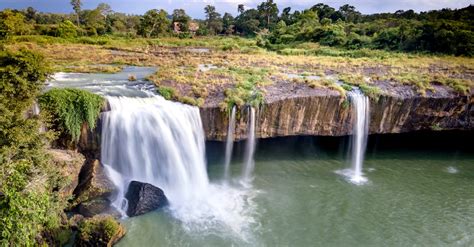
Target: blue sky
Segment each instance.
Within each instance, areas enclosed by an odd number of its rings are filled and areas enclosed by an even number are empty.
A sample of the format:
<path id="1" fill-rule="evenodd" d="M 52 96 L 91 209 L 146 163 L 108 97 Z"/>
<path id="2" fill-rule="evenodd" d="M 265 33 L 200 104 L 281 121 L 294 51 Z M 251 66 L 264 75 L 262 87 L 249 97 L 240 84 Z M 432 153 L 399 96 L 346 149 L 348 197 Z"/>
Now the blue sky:
<path id="1" fill-rule="evenodd" d="M 252 8 L 256 6 L 263 0 L 163 0 L 83 0 L 83 8 L 87 9 L 96 7 L 98 3 L 103 2 L 110 4 L 115 11 L 136 14 L 142 14 L 148 10 L 153 8 L 164 9 L 171 13 L 173 9 L 180 8 L 185 9 L 188 14 L 195 18 L 204 18 L 203 7 L 209 4 L 216 6 L 218 12 L 228 12 L 234 15 L 236 14 L 237 5 L 241 3 Z M 400 9 L 413 9 L 416 11 L 421 11 L 445 8 L 462 8 L 470 4 L 474 4 L 474 0 L 332 0 L 326 1 L 322 0 L 318 1 L 310 0 L 275 0 L 281 10 L 285 7 L 289 6 L 295 9 L 302 9 L 307 8 L 317 3 L 321 2 L 336 8 L 347 3 L 355 6 L 361 12 L 367 14 L 381 12 L 393 12 Z M 68 13 L 72 11 L 69 0 L 0 0 L 0 9 L 9 8 L 14 8 L 21 9 L 30 6 L 44 12 Z"/>

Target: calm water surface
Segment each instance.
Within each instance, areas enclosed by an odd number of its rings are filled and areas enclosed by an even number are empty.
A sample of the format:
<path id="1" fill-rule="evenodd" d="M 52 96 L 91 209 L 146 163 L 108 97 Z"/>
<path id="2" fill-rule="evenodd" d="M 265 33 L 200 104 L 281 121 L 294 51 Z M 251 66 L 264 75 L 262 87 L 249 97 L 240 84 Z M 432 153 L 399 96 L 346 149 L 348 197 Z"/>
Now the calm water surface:
<path id="1" fill-rule="evenodd" d="M 364 172 L 370 183 L 360 186 L 351 184 L 334 172 L 340 169 L 347 168 L 349 164 L 343 155 L 314 150 L 299 151 L 279 146 L 260 148 L 257 153 L 254 179 L 251 186 L 244 186 L 234 183 L 228 186 L 245 191 L 244 204 L 249 210 L 235 209 L 245 215 L 246 222 L 236 221 L 241 227 L 229 226 L 215 227 L 211 222 L 208 227 L 201 225 L 197 229 L 191 225 L 177 221 L 168 210 L 161 210 L 141 216 L 124 220 L 128 233 L 118 246 L 474 246 L 474 155 L 451 151 L 380 151 L 368 155 L 364 165 Z M 213 184 L 222 184 L 223 169 L 220 151 L 215 151 L 214 158 L 210 158 L 209 175 Z M 241 173 L 241 163 L 238 159 L 231 166 L 233 177 L 237 180 Z"/>

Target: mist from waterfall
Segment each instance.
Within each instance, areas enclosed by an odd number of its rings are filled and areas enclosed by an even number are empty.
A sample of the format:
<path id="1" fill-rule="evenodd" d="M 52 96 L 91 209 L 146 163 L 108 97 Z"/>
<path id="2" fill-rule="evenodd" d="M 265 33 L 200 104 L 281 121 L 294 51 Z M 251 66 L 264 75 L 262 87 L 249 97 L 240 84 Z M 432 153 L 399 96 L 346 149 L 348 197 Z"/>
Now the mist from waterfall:
<path id="1" fill-rule="evenodd" d="M 232 154 L 234 142 L 235 121 L 236 113 L 236 106 L 233 106 L 229 118 L 229 123 L 227 135 L 226 140 L 225 159 L 224 168 L 224 181 L 228 181 L 230 177 L 230 165 Z"/>
<path id="2" fill-rule="evenodd" d="M 208 231 L 212 229 L 216 231 L 230 232 L 244 238 L 245 233 L 252 223 L 252 216 L 254 209 L 252 202 L 253 191 L 234 187 L 211 184 L 208 178 L 206 167 L 204 133 L 200 116 L 199 108 L 169 101 L 159 96 L 146 98 L 106 97 L 112 110 L 102 113 L 102 144 L 101 159 L 109 176 L 118 189 L 117 197 L 113 198 L 113 205 L 122 212 L 126 212 L 127 202 L 124 196 L 131 180 L 135 180 L 152 184 L 162 189 L 167 197 L 170 205 L 168 209 L 175 218 L 182 222 L 185 229 L 193 231 Z"/>
<path id="3" fill-rule="evenodd" d="M 366 147 L 367 143 L 369 120 L 369 98 L 362 93 L 358 88 L 348 93 L 349 98 L 351 102 L 353 109 L 352 114 L 353 128 L 353 134 L 351 138 L 351 168 L 343 170 L 336 172 L 347 177 L 349 181 L 353 183 L 358 185 L 366 183 L 369 180 L 364 176 L 363 169 L 363 165 Z"/>
<path id="4" fill-rule="evenodd" d="M 247 183 L 251 181 L 252 177 L 252 173 L 254 169 L 254 165 L 255 161 L 254 162 L 255 142 L 256 144 L 255 135 L 255 108 L 251 107 L 249 107 L 247 127 L 247 139 L 245 147 L 244 160 L 242 172 L 242 182 Z"/>

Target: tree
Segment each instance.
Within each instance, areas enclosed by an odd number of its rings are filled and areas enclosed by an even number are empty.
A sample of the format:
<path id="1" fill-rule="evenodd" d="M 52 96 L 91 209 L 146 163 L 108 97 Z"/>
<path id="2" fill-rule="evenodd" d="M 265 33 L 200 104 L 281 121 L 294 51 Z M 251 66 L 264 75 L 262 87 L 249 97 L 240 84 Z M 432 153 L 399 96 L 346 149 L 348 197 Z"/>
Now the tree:
<path id="1" fill-rule="evenodd" d="M 234 33 L 235 31 L 234 18 L 231 14 L 226 12 L 223 17 L 223 30 L 225 34 L 230 35 Z"/>
<path id="2" fill-rule="evenodd" d="M 33 7 L 28 7 L 25 12 L 25 16 L 28 21 L 34 20 L 36 16 L 37 12 Z"/>
<path id="3" fill-rule="evenodd" d="M 339 12 L 340 12 L 344 20 L 348 22 L 355 22 L 359 21 L 361 17 L 361 13 L 357 11 L 355 7 L 348 4 L 345 4 L 339 8 Z"/>
<path id="4" fill-rule="evenodd" d="M 257 8 L 258 11 L 260 15 L 263 20 L 261 23 L 264 28 L 271 29 L 271 27 L 275 24 L 278 19 L 278 13 L 279 11 L 276 3 L 273 2 L 273 0 L 265 0 L 267 1 L 261 3 Z"/>
<path id="5" fill-rule="evenodd" d="M 338 19 L 342 17 L 340 13 L 341 12 L 338 12 L 333 8 L 328 5 L 321 3 L 320 3 L 311 7 L 310 9 L 316 12 L 321 20 L 325 18 L 331 19 L 331 20 L 335 22 Z"/>
<path id="6" fill-rule="evenodd" d="M 100 3 L 96 8 L 104 18 L 104 19 L 107 24 L 107 19 L 109 15 L 113 13 L 113 11 L 110 5 L 106 3 Z"/>
<path id="7" fill-rule="evenodd" d="M 139 34 L 146 37 L 155 37 L 167 33 L 171 24 L 168 18 L 168 13 L 162 9 L 160 10 L 154 9 L 147 11 L 141 19 L 139 29 Z"/>
<path id="8" fill-rule="evenodd" d="M 260 23 L 259 18 L 259 13 L 257 10 L 253 9 L 249 9 L 244 12 L 238 16 L 235 20 L 236 31 L 237 31 L 244 35 L 255 35 L 259 30 Z"/>
<path id="9" fill-rule="evenodd" d="M 215 7 L 211 5 L 207 5 L 204 10 L 205 10 L 206 18 L 206 25 L 211 34 L 216 34 L 221 32 L 223 28 L 223 22 L 221 18 L 221 15 L 217 12 L 216 11 Z"/>
<path id="10" fill-rule="evenodd" d="M 85 10 L 81 11 L 81 19 L 86 28 L 88 35 L 95 35 L 99 34 L 100 35 L 105 34 L 106 30 L 106 23 L 99 9 L 95 8 L 97 9 L 89 10 Z"/>
<path id="11" fill-rule="evenodd" d="M 237 10 L 239 14 L 240 14 L 244 13 L 245 9 L 245 8 L 244 4 L 239 4 Z"/>
<path id="12" fill-rule="evenodd" d="M 72 5 L 74 12 L 75 10 L 76 16 L 76 22 L 79 27 L 80 23 L 80 15 L 82 3 L 81 0 L 71 0 L 70 3 Z"/>
<path id="13" fill-rule="evenodd" d="M 187 15 L 184 9 L 175 9 L 174 11 L 173 9 L 172 20 L 174 26 L 176 22 L 178 26 L 180 31 L 183 32 L 187 32 L 189 29 L 189 23 L 191 18 Z"/>
<path id="14" fill-rule="evenodd" d="M 57 33 L 58 31 L 57 36 L 65 38 L 72 38 L 77 36 L 77 30 L 76 26 L 71 22 L 72 21 L 66 20 L 58 26 Z"/>
<path id="15" fill-rule="evenodd" d="M 19 12 L 14 12 L 8 9 L 0 12 L 0 39 L 6 39 L 14 35 L 22 35 L 26 34 L 31 31 L 31 26 L 25 22 L 25 16 Z"/>
<path id="16" fill-rule="evenodd" d="M 291 7 L 287 7 L 283 9 L 281 14 L 280 19 L 281 20 L 285 22 L 285 24 L 289 25 L 293 24 L 292 16 L 290 12 L 291 12 Z"/>

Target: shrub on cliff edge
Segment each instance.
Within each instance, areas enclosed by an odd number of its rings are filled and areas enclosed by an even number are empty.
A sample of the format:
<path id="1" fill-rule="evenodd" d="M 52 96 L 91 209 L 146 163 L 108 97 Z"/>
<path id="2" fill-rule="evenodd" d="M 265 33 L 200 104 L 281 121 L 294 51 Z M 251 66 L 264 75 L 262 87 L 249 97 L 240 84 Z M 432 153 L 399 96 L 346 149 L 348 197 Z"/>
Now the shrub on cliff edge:
<path id="1" fill-rule="evenodd" d="M 45 93 L 39 97 L 39 102 L 42 110 L 46 111 L 52 115 L 53 119 L 53 123 L 60 132 L 69 134 L 75 142 L 80 138 L 82 124 L 86 122 L 91 129 L 95 128 L 97 118 L 104 101 L 102 97 L 84 90 L 67 88 L 65 89 L 53 89 Z"/>

